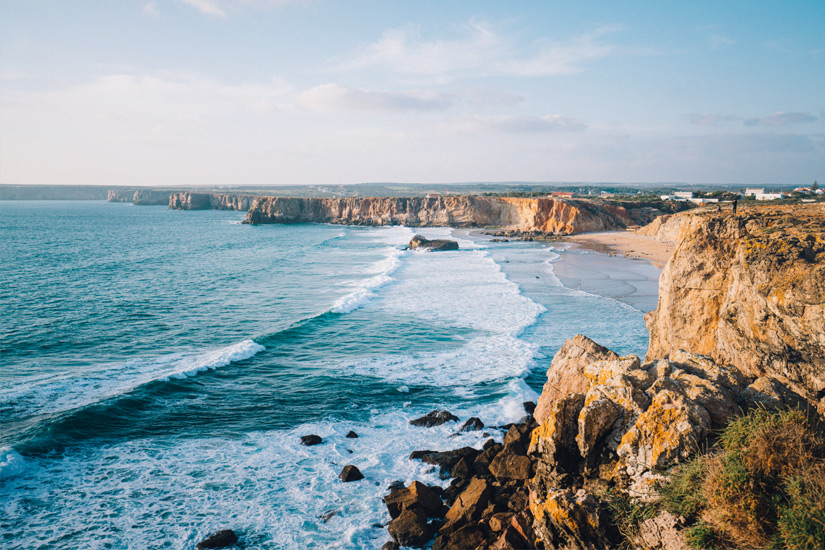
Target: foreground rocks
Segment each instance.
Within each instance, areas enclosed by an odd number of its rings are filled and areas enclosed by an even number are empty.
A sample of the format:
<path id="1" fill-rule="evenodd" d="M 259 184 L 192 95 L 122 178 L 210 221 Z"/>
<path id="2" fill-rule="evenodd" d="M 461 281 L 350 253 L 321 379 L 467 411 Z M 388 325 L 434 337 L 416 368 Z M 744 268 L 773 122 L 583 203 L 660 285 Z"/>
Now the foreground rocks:
<path id="1" fill-rule="evenodd" d="M 667 471 L 699 450 L 709 436 L 742 411 L 758 406 L 797 406 L 802 398 L 774 380 L 748 378 L 732 366 L 715 362 L 706 356 L 680 351 L 672 353 L 670 358 L 644 363 L 636 356 L 621 357 L 580 335 L 566 342 L 553 360 L 547 377 L 552 390 L 543 392 L 536 412 L 543 411 L 543 422 L 532 432 L 528 455 L 534 463 L 535 475 L 528 481 L 530 509 L 535 519 L 533 527 L 546 546 L 565 548 L 611 548 L 621 543 L 620 535 L 610 519 L 604 496 L 610 494 L 622 494 L 641 503 L 657 499 L 656 484 L 667 479 Z M 658 530 L 675 530 L 676 520 L 660 518 L 642 528 L 640 536 L 649 537 Z M 556 383 L 564 384 L 569 393 L 559 392 Z M 679 540 L 666 547 L 678 548 Z"/>
<path id="2" fill-rule="evenodd" d="M 480 450 L 469 447 L 446 451 L 414 451 L 409 458 L 437 466 L 442 478 L 453 478 L 448 488 L 431 487 L 415 481 L 407 487 L 396 487 L 383 499 L 392 519 L 387 529 L 396 544 L 421 547 L 434 539 L 433 550 L 472 549 L 528 549 L 536 547 L 536 537 L 532 527 L 533 518 L 528 506 L 528 491 L 525 483 L 533 473 L 533 463 L 527 456 L 530 434 L 536 426 L 535 421 L 528 415 L 524 422 L 508 426 L 502 444 L 489 439 Z M 475 427 L 482 425 L 479 419 L 470 419 L 465 425 Z"/>

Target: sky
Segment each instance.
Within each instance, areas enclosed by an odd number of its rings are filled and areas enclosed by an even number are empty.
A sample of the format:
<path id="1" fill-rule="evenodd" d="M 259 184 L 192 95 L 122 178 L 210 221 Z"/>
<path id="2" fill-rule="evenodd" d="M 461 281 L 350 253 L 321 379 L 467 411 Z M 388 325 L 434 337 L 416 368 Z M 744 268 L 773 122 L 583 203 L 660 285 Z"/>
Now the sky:
<path id="1" fill-rule="evenodd" d="M 825 176 L 825 1 L 560 1 L 196 0 L 0 0 L 0 183 L 189 186 L 309 184 L 332 185 L 368 182 L 441 183 L 518 181 L 529 182 L 721 183 L 809 185 Z"/>

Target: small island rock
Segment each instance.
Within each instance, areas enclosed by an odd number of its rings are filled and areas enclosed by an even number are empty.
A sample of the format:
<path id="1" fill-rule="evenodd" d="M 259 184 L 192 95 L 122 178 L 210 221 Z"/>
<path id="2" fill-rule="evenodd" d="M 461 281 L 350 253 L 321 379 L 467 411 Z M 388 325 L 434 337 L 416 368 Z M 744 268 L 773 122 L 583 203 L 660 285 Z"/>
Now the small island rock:
<path id="1" fill-rule="evenodd" d="M 320 436 L 313 434 L 308 435 L 301 437 L 301 444 L 307 446 L 311 446 L 319 444 L 323 441 Z"/>
<path id="2" fill-rule="evenodd" d="M 410 242 L 408 246 L 411 249 L 421 248 L 433 251 L 437 251 L 458 250 L 459 247 L 457 242 L 452 240 L 442 239 L 429 240 L 419 235 L 415 235 Z"/>
<path id="3" fill-rule="evenodd" d="M 235 544 L 238 540 L 237 535 L 230 529 L 225 529 L 212 534 L 196 545 L 197 550 L 208 549 L 226 548 Z"/>
<path id="4" fill-rule="evenodd" d="M 363 475 L 357 467 L 353 465 L 346 465 L 341 472 L 338 477 L 344 482 L 349 482 L 364 479 Z"/>

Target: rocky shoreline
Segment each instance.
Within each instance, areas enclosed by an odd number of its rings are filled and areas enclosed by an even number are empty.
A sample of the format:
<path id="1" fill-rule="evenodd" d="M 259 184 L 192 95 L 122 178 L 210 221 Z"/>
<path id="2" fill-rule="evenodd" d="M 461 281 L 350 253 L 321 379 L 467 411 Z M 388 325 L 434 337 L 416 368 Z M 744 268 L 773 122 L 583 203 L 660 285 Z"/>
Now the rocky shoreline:
<path id="1" fill-rule="evenodd" d="M 489 439 L 479 450 L 467 447 L 444 452 L 416 451 L 410 458 L 431 463 L 452 480 L 447 490 L 414 482 L 406 487 L 394 487 L 384 500 L 392 518 L 387 529 L 393 540 L 384 545 L 385 550 L 407 546 L 439 549 L 504 549 L 541 548 L 585 549 L 632 548 L 685 550 L 688 520 L 660 505 L 661 495 L 681 466 L 688 463 L 703 449 L 712 446 L 721 430 L 743 415 L 789 410 L 803 411 L 803 418 L 822 418 L 824 385 L 819 377 L 825 370 L 825 287 L 825 212 L 820 206 L 790 211 L 786 208 L 748 212 L 738 217 L 703 214 L 685 215 L 658 226 L 672 238 L 675 232 L 679 245 L 663 276 L 659 308 L 647 316 L 652 345 L 644 362 L 634 355 L 622 357 L 580 334 L 564 343 L 552 361 L 535 411 L 520 423 L 510 426 L 501 444 Z M 700 287 L 706 299 L 681 303 L 673 273 L 685 277 L 735 281 L 736 295 L 714 298 L 729 291 L 722 282 Z M 753 329 L 767 319 L 752 304 L 769 299 L 780 289 L 783 303 L 767 307 L 768 315 L 782 318 L 784 348 L 776 348 L 774 333 Z M 661 331 L 687 319 L 704 325 L 682 333 L 677 343 L 662 336 Z M 745 339 L 739 329 L 729 338 L 725 324 L 744 321 L 752 328 Z M 758 320 L 729 315 L 746 304 Z M 822 542 L 825 531 L 813 527 L 806 540 Z M 720 330 L 710 339 L 717 347 L 702 347 L 709 329 Z M 748 357 L 748 365 L 738 364 L 737 357 Z M 684 350 L 699 348 L 710 356 Z M 691 538 L 693 547 L 707 547 Z M 816 548 L 805 543 L 798 548 Z"/>

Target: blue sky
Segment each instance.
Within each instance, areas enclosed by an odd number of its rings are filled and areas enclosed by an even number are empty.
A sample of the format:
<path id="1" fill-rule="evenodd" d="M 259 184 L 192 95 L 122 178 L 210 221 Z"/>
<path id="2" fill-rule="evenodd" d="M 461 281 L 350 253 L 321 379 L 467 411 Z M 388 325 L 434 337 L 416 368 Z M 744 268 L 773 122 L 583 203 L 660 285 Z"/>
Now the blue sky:
<path id="1" fill-rule="evenodd" d="M 0 182 L 12 184 L 205 185 L 343 184 L 367 182 L 570 181 L 808 184 L 825 176 L 825 1 L 774 2 L 428 2 L 288 0 L 122 0 L 80 1 L 0 0 Z"/>

